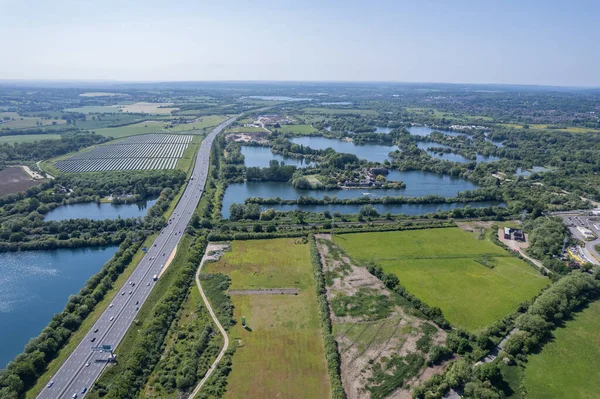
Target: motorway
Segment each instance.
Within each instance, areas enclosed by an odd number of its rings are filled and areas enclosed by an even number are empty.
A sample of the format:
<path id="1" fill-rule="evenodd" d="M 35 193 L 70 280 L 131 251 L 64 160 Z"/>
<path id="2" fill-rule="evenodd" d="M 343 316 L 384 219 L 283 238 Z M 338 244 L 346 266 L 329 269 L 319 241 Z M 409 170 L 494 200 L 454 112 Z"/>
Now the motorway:
<path id="1" fill-rule="evenodd" d="M 208 174 L 210 151 L 215 137 L 226 127 L 234 121 L 234 117 L 217 126 L 203 141 L 198 152 L 191 178 L 169 220 L 131 275 L 129 279 L 119 291 L 111 303 L 51 380 L 51 386 L 43 389 L 37 398 L 65 398 L 84 397 L 109 361 L 111 353 L 92 350 L 92 347 L 98 347 L 102 345 L 110 345 L 112 349 L 116 348 L 135 319 L 138 311 L 149 295 L 155 283 L 153 279 L 153 275 L 159 275 L 170 255 L 179 243 L 203 192 Z"/>

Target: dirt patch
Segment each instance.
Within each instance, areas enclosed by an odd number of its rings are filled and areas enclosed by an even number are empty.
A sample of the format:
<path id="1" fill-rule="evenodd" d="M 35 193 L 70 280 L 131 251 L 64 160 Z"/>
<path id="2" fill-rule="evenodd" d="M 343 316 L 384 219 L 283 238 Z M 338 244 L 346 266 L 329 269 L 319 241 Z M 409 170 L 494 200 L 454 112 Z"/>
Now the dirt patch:
<path id="1" fill-rule="evenodd" d="M 405 356 L 411 353 L 418 353 L 426 358 L 427 354 L 421 353 L 417 347 L 417 342 L 424 335 L 421 327 L 425 322 L 437 328 L 431 339 L 431 346 L 445 344 L 446 333 L 430 322 L 414 315 L 415 311 L 396 304 L 389 316 L 383 319 L 367 321 L 360 317 L 336 316 L 332 311 L 330 316 L 334 327 L 334 335 L 337 342 L 341 360 L 341 374 L 343 387 L 349 399 L 370 398 L 370 392 L 367 388 L 375 366 L 380 364 L 384 370 L 386 362 L 394 356 Z M 317 247 L 319 251 L 325 274 L 329 276 L 326 295 L 330 304 L 337 295 L 355 296 L 359 290 L 368 289 L 376 295 L 396 296 L 387 289 L 379 279 L 369 273 L 366 268 L 355 265 L 340 248 L 335 245 L 328 234 L 316 235 Z M 404 388 L 396 390 L 390 397 L 401 398 L 411 398 L 410 390 L 436 373 L 443 372 L 445 365 L 431 367 L 425 367 L 420 374 L 404 384 Z"/>
<path id="2" fill-rule="evenodd" d="M 0 196 L 2 196 L 27 190 L 29 188 L 43 183 L 46 180 L 40 179 L 34 179 L 30 176 L 20 167 L 10 167 L 0 171 Z"/>
<path id="3" fill-rule="evenodd" d="M 170 264 L 175 257 L 177 252 L 177 246 L 176 246 L 168 258 L 164 266 L 161 270 L 158 276 L 160 278 L 167 269 Z"/>
<path id="4" fill-rule="evenodd" d="M 488 221 L 471 221 L 467 222 L 456 222 L 457 227 L 465 231 L 475 234 L 479 239 L 479 236 L 483 237 L 487 229 L 491 228 L 494 222 Z"/>
<path id="5" fill-rule="evenodd" d="M 294 288 L 269 288 L 265 289 L 243 290 L 229 290 L 227 294 L 234 295 L 298 295 L 300 289 Z"/>
<path id="6" fill-rule="evenodd" d="M 268 137 L 270 133 L 269 131 L 265 131 L 261 132 L 244 132 L 228 134 L 225 138 L 228 140 L 245 143 L 251 142 L 264 143 L 268 143 Z"/>

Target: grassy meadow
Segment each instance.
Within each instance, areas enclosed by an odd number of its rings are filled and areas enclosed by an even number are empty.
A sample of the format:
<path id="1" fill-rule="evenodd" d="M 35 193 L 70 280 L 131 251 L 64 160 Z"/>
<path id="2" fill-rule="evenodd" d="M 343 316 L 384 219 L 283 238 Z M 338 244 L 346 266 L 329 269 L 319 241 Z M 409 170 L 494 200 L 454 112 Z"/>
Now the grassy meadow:
<path id="1" fill-rule="evenodd" d="M 528 393 L 527 397 L 533 399 L 558 398 L 587 399 L 596 399 L 600 397 L 600 371 L 596 368 L 600 357 L 600 301 L 595 301 L 588 308 L 576 314 L 574 319 L 565 323 L 565 327 L 560 327 L 553 332 L 553 339 L 542 348 L 541 353 L 530 355 L 524 373 L 524 384 Z"/>
<path id="2" fill-rule="evenodd" d="M 58 134 L 33 134 L 31 135 L 16 135 L 0 136 L 0 144 L 9 143 L 7 144 L 22 143 L 26 143 L 38 141 L 43 140 L 57 140 L 62 137 Z"/>
<path id="3" fill-rule="evenodd" d="M 238 323 L 229 330 L 231 343 L 238 346 L 233 357 L 232 371 L 228 378 L 226 398 L 273 398 L 277 397 L 294 398 L 327 398 L 330 394 L 329 380 L 327 372 L 314 283 L 309 255 L 309 246 L 298 239 L 276 239 L 269 240 L 235 241 L 231 245 L 231 251 L 226 253 L 219 262 L 207 264 L 206 273 L 225 273 L 232 278 L 230 290 L 270 288 L 299 288 L 299 295 L 231 295 L 234 311 L 234 316 Z M 249 330 L 241 326 L 241 316 L 246 317 Z"/>
<path id="4" fill-rule="evenodd" d="M 280 125 L 282 126 L 276 130 L 278 130 L 283 133 L 292 133 L 309 134 L 315 132 L 317 132 L 317 129 L 316 129 L 310 125 L 306 124 L 300 124 L 296 125 Z"/>
<path id="5" fill-rule="evenodd" d="M 473 332 L 478 331 L 515 310 L 518 304 L 533 297 L 540 289 L 548 284 L 549 280 L 540 275 L 526 263 L 512 256 L 501 248 L 486 240 L 478 240 L 470 234 L 457 228 L 447 228 L 396 232 L 337 235 L 333 241 L 342 246 L 353 259 L 365 262 L 373 261 L 382 266 L 385 272 L 397 274 L 401 284 L 427 304 L 441 308 L 445 316 L 452 324 Z M 478 262 L 488 262 L 493 268 L 487 267 Z"/>

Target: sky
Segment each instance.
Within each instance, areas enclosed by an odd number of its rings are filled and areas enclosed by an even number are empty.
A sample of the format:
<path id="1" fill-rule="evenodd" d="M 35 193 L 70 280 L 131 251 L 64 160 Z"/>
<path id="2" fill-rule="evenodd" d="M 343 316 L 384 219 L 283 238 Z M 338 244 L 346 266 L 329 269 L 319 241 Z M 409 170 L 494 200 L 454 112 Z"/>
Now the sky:
<path id="1" fill-rule="evenodd" d="M 573 86 L 600 86 L 600 0 L 397 0 L 393 1 L 263 0 L 118 0 L 0 0 L 0 35 L 3 39 L 0 54 L 0 79 L 159 81 L 265 80 L 284 81 L 376 81 L 521 84 Z"/>

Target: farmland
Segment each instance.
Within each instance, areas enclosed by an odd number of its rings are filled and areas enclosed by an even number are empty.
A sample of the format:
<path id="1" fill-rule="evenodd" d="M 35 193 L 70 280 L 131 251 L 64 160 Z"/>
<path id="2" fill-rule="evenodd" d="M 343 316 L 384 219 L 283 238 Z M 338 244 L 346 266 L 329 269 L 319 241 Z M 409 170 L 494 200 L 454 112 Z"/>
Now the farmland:
<path id="1" fill-rule="evenodd" d="M 0 136 L 0 144 L 7 143 L 11 144 L 15 143 L 19 143 L 32 142 L 42 140 L 57 140 L 61 138 L 61 136 L 57 134 L 33 134 L 29 135 L 16 135 Z"/>
<path id="2" fill-rule="evenodd" d="M 518 304 L 529 299 L 548 283 L 547 279 L 540 275 L 524 262 L 514 257 L 487 240 L 478 240 L 468 233 L 457 228 L 446 228 L 397 232 L 339 235 L 334 238 L 335 243 L 343 247 L 351 258 L 364 262 L 372 261 L 382 266 L 385 272 L 397 275 L 402 285 L 410 292 L 429 305 L 441 308 L 445 316 L 452 324 L 473 332 L 478 331 L 515 310 Z"/>
<path id="3" fill-rule="evenodd" d="M 163 132 L 168 123 L 161 121 L 145 121 L 141 122 L 128 125 L 110 128 L 103 128 L 94 130 L 98 134 L 106 137 L 121 138 L 137 135 L 151 133 L 159 133 Z"/>
<path id="4" fill-rule="evenodd" d="M 65 112 L 77 112 L 86 114 L 103 113 L 118 113 L 122 111 L 117 105 L 108 105 L 106 106 L 87 106 L 77 107 L 65 109 Z"/>
<path id="5" fill-rule="evenodd" d="M 309 114 L 315 114 L 338 115 L 377 115 L 377 111 L 373 110 L 364 109 L 344 109 L 322 108 L 304 108 L 302 111 Z"/>
<path id="6" fill-rule="evenodd" d="M 185 123 L 177 124 L 171 127 L 170 120 L 149 120 L 122 126 L 96 129 L 95 132 L 106 137 L 120 138 L 143 134 L 154 133 L 177 133 L 204 134 L 208 129 L 217 125 L 227 119 L 227 115 L 210 115 L 201 117 L 197 121 L 190 123 Z"/>
<path id="7" fill-rule="evenodd" d="M 0 112 L 0 130 L 7 129 L 22 129 L 53 125 L 64 124 L 67 122 L 63 119 L 53 119 L 45 118 L 34 116 L 22 116 L 15 112 Z"/>
<path id="8" fill-rule="evenodd" d="M 168 107 L 174 104 L 170 103 L 157 103 L 139 102 L 137 103 L 120 106 L 122 112 L 129 113 L 137 113 L 160 114 L 168 114 L 179 109 L 175 107 Z"/>
<path id="9" fill-rule="evenodd" d="M 600 329 L 600 301 L 596 301 L 580 313 L 576 314 L 574 320 L 566 322 L 564 326 L 555 330 L 553 339 L 545 345 L 541 352 L 529 356 L 524 375 L 524 384 L 528 393 L 527 397 L 532 399 L 553 398 L 587 398 L 591 399 L 597 398 L 600 391 L 600 371 L 595 367 L 600 356 L 600 341 L 598 333 Z"/>
<path id="10" fill-rule="evenodd" d="M 325 362 L 324 351 L 308 245 L 299 239 L 277 239 L 273 240 L 235 241 L 231 243 L 231 252 L 226 252 L 220 261 L 208 264 L 205 273 L 225 273 L 232 278 L 231 290 L 241 290 L 267 288 L 298 288 L 298 295 L 278 295 L 232 294 L 231 298 L 234 306 L 234 316 L 238 322 L 229 332 L 230 337 L 238 346 L 234 355 L 232 369 L 228 382 L 225 398 L 268 398 L 277 397 L 296 398 L 317 397 L 324 398 L 329 396 L 329 382 Z M 240 322 L 241 316 L 246 316 L 249 329 L 244 329 Z"/>
<path id="11" fill-rule="evenodd" d="M 82 151 L 66 159 L 55 162 L 55 167 L 63 172 L 84 172 L 118 170 L 163 169 L 174 169 L 177 164 L 177 160 L 182 157 L 186 149 L 192 140 L 192 136 L 186 135 L 143 135 L 137 137 L 133 137 L 107 145 L 98 146 L 88 150 Z"/>
<path id="12" fill-rule="evenodd" d="M 1 170 L 0 171 L 0 197 L 8 194 L 15 193 L 40 184 L 44 182 L 44 180 L 34 180 L 24 171 L 19 167 L 11 167 Z"/>

